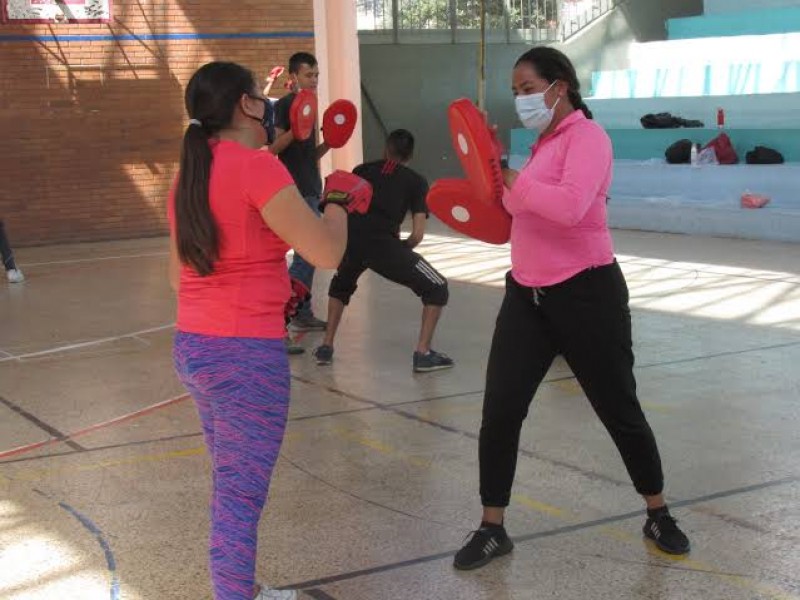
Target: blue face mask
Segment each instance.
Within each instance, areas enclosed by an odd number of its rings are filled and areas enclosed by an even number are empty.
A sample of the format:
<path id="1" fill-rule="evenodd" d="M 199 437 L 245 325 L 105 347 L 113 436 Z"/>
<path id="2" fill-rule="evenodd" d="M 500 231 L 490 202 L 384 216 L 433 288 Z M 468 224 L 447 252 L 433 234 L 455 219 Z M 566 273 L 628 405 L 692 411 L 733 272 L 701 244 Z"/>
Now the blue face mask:
<path id="1" fill-rule="evenodd" d="M 552 108 L 548 108 L 545 101 L 545 94 L 556 84 L 555 80 L 543 93 L 533 94 L 515 97 L 515 106 L 519 119 L 526 128 L 536 130 L 540 132 L 544 131 L 550 124 L 554 117 L 555 109 L 558 104 L 560 96 Z"/>

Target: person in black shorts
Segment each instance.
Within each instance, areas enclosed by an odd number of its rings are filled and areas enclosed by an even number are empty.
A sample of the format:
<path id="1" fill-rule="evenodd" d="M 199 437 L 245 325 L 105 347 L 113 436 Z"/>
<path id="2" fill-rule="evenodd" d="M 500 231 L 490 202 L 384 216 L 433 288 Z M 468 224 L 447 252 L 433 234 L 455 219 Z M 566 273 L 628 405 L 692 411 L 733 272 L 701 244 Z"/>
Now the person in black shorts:
<path id="1" fill-rule="evenodd" d="M 407 166 L 413 155 L 414 137 L 410 132 L 400 129 L 391 133 L 386 140 L 385 159 L 360 165 L 352 171 L 373 185 L 373 198 L 369 211 L 364 215 L 350 215 L 348 219 L 348 245 L 341 264 L 331 282 L 329 290 L 328 319 L 324 341 L 313 353 L 318 365 L 329 365 L 333 359 L 335 336 L 343 313 L 357 287 L 358 278 L 369 269 L 389 280 L 409 288 L 422 300 L 423 306 L 421 328 L 417 348 L 413 355 L 413 372 L 427 372 L 450 368 L 455 364 L 446 354 L 432 350 L 431 343 L 436 326 L 449 297 L 447 280 L 421 256 L 413 250 L 423 239 L 428 211 L 425 199 L 428 191 L 427 180 Z M 412 233 L 404 241 L 400 237 L 400 227 L 408 212 L 412 213 L 413 222 Z"/>
<path id="2" fill-rule="evenodd" d="M 286 95 L 275 103 L 275 128 L 276 138 L 270 146 L 270 151 L 279 157 L 290 173 L 302 196 L 315 213 L 319 214 L 319 203 L 322 190 L 322 182 L 318 161 L 331 149 L 323 142 L 319 144 L 317 130 L 305 141 L 297 141 L 291 132 L 290 109 L 297 92 L 306 89 L 316 92 L 319 78 L 319 67 L 316 59 L 311 53 L 299 52 L 290 57 L 288 70 L 293 92 Z M 292 321 L 293 329 L 301 331 L 325 330 L 326 323 L 313 315 L 310 303 L 306 303 L 299 311 Z M 299 280 L 311 291 L 313 283 L 314 267 L 300 255 L 295 253 L 290 269 L 290 276 Z M 302 353 L 302 348 L 290 344 L 289 349 L 292 354 Z"/>

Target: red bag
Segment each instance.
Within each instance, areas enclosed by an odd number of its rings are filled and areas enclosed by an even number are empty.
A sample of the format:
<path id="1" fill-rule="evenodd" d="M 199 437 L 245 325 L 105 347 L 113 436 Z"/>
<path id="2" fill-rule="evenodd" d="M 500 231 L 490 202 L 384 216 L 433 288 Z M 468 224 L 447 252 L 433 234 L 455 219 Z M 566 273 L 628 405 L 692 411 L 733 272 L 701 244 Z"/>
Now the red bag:
<path id="1" fill-rule="evenodd" d="M 716 154 L 717 159 L 720 165 L 738 164 L 739 158 L 735 150 L 729 137 L 726 133 L 721 133 L 707 144 L 704 148 L 713 148 Z"/>

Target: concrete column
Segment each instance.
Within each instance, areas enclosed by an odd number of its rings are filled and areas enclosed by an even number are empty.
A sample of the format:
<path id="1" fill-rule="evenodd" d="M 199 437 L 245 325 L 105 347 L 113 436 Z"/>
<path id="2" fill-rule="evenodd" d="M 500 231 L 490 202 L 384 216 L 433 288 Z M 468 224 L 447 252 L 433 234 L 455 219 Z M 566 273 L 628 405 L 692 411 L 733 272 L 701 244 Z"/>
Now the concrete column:
<path id="1" fill-rule="evenodd" d="M 363 161 L 362 114 L 360 85 L 361 77 L 357 28 L 356 0 L 314 0 L 315 35 L 316 39 L 316 55 L 319 62 L 321 75 L 318 93 L 320 116 L 333 100 L 344 99 L 352 101 L 358 109 L 359 121 L 352 138 L 343 148 L 330 151 L 322 163 L 323 176 L 334 169 L 350 170 Z"/>

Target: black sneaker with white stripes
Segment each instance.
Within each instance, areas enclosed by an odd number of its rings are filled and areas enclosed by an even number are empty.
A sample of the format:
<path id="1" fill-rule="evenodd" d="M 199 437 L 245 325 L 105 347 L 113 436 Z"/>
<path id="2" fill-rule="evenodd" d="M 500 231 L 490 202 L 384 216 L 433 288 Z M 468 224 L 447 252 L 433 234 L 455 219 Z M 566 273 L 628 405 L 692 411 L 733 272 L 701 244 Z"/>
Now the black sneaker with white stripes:
<path id="1" fill-rule="evenodd" d="M 461 570 L 470 570 L 479 568 L 487 564 L 496 557 L 502 556 L 511 552 L 514 546 L 512 541 L 508 536 L 505 529 L 502 525 L 488 525 L 482 524 L 481 528 L 473 532 L 469 541 L 456 554 L 454 560 L 454 568 Z"/>
<path id="2" fill-rule="evenodd" d="M 643 528 L 643 532 L 646 537 L 654 541 L 658 548 L 667 553 L 675 555 L 681 555 L 689 553 L 690 549 L 690 543 L 687 537 L 679 528 L 676 521 L 671 515 L 666 507 L 648 512 L 648 518 Z"/>

